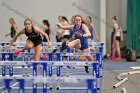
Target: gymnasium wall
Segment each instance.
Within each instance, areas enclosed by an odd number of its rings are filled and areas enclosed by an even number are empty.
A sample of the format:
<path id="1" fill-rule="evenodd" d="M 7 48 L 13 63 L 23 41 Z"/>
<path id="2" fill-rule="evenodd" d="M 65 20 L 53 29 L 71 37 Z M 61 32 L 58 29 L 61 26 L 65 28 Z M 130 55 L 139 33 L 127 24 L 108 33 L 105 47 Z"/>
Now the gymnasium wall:
<path id="1" fill-rule="evenodd" d="M 63 15 L 67 17 L 70 21 L 71 16 L 77 14 L 78 14 L 82 15 L 85 19 L 87 15 L 91 16 L 93 19 L 93 23 L 94 21 L 96 29 L 99 35 L 100 33 L 100 23 L 98 19 L 96 18 L 100 16 L 100 0 L 0 0 L 0 31 L 1 35 L 0 38 L 0 42 L 5 41 L 9 41 L 9 38 L 4 37 L 4 35 L 10 31 L 10 25 L 8 21 L 10 17 L 13 17 L 19 29 L 23 29 L 24 25 L 23 24 L 24 20 L 28 17 L 32 19 L 34 23 L 38 25 L 41 29 L 43 19 L 48 19 L 51 25 L 51 41 L 55 41 L 55 37 L 56 31 L 55 32 L 56 26 L 57 18 L 59 15 Z M 22 35 L 24 41 L 26 40 L 26 36 L 24 35 Z"/>
<path id="2" fill-rule="evenodd" d="M 126 30 L 126 24 L 127 4 L 127 0 L 104 0 L 106 8 L 106 12 L 105 13 L 101 12 L 105 10 L 102 8 L 101 2 L 104 2 L 101 0 L 40 0 L 0 0 L 0 34 L 1 32 L 0 42 L 5 41 L 9 41 L 9 38 L 5 38 L 4 35 L 10 31 L 10 25 L 8 21 L 9 18 L 12 17 L 14 18 L 16 22 L 19 29 L 21 29 L 24 27 L 23 22 L 27 17 L 31 18 L 35 24 L 37 24 L 41 29 L 42 25 L 42 20 L 44 19 L 48 19 L 51 25 L 51 41 L 55 41 L 56 28 L 56 24 L 57 18 L 59 15 L 63 15 L 67 17 L 69 20 L 70 21 L 71 16 L 77 14 L 79 14 L 86 18 L 86 16 L 91 16 L 95 25 L 97 32 L 102 39 L 103 41 L 105 37 L 106 38 L 106 48 L 108 53 L 110 50 L 110 38 L 112 30 L 112 27 L 111 20 L 114 15 L 118 16 L 119 20 L 119 24 L 122 26 L 123 30 Z M 103 30 L 99 27 L 101 27 L 101 23 L 106 24 L 106 26 L 105 30 Z M 105 21 L 104 18 L 100 18 L 103 16 L 99 14 L 107 15 Z M 26 39 L 26 36 L 23 35 L 23 41 L 27 40 Z M 106 37 L 104 33 L 103 35 L 104 31 L 105 31 L 106 35 Z"/>

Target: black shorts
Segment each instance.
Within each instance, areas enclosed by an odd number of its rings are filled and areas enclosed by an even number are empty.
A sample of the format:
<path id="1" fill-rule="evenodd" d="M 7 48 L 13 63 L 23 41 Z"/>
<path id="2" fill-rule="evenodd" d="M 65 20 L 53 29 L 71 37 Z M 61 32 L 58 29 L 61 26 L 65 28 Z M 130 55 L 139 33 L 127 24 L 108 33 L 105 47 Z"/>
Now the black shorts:
<path id="1" fill-rule="evenodd" d="M 120 36 L 116 36 L 116 41 L 117 39 L 120 43 L 121 39 Z"/>
<path id="2" fill-rule="evenodd" d="M 65 35 L 64 34 L 63 39 L 70 39 L 70 35 Z"/>
<path id="3" fill-rule="evenodd" d="M 59 36 L 56 36 L 56 40 L 57 42 L 61 42 L 62 41 L 62 37 L 59 38 Z"/>
<path id="4" fill-rule="evenodd" d="M 31 40 L 33 42 L 34 46 L 35 47 L 41 44 L 42 46 L 42 39 L 29 39 L 29 38 L 26 40 Z"/>

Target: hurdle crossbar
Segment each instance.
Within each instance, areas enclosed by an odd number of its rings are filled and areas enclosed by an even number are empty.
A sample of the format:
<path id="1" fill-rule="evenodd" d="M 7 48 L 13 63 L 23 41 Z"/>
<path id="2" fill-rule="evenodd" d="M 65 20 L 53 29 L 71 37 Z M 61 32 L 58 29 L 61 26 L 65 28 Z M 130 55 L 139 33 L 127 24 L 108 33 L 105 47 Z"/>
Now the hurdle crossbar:
<path id="1" fill-rule="evenodd" d="M 59 90 L 87 90 L 89 88 L 85 87 L 60 87 Z M 32 90 L 34 88 L 32 87 L 24 87 L 25 90 Z M 19 90 L 19 87 L 11 87 L 12 90 Z M 42 87 L 37 87 L 37 90 L 42 90 Z M 51 90 L 50 87 L 47 87 L 47 90 Z M 2 88 L 4 87 L 0 87 L 0 90 L 4 89 Z"/>
<path id="2" fill-rule="evenodd" d="M 89 44 L 96 45 L 104 45 L 104 43 L 102 42 L 89 42 Z M 52 44 L 57 45 L 62 45 L 62 42 L 51 42 Z M 11 44 L 25 44 L 27 42 L 14 42 Z M 0 44 L 9 44 L 9 42 L 0 42 Z M 47 46 L 48 43 L 47 42 L 43 42 L 44 46 L 46 44 Z"/>
<path id="3" fill-rule="evenodd" d="M 7 77 L 0 77 L 1 80 L 11 79 L 12 80 L 23 80 L 28 81 L 32 80 L 34 84 L 35 83 L 36 85 L 36 83 L 40 84 L 39 83 L 41 84 L 52 83 L 50 84 L 58 82 L 61 83 L 74 83 L 85 82 L 87 80 L 92 80 L 96 79 L 92 76 L 88 76 L 84 77 L 83 76 L 79 77 L 73 77 L 75 76 L 71 77 L 46 77 L 40 76 L 32 77 L 34 76 L 30 77 L 32 76 L 28 77 L 18 77 L 20 76 L 16 77 L 14 76 L 11 76 Z"/>
<path id="4" fill-rule="evenodd" d="M 0 61 L 0 65 L 2 66 L 3 65 L 18 66 L 31 65 L 29 64 L 38 63 L 38 64 L 47 63 L 48 65 L 59 66 L 86 66 L 91 65 L 98 62 L 94 61 L 40 61 L 42 62 L 34 61 L 28 61 L 30 62 L 26 61 L 28 62 L 24 61 Z"/>

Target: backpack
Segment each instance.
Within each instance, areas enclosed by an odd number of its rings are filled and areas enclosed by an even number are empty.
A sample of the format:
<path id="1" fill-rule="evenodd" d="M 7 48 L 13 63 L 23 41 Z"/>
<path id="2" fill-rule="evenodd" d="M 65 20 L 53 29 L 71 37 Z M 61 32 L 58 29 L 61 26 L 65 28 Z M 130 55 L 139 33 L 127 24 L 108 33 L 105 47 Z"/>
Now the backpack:
<path id="1" fill-rule="evenodd" d="M 136 63 L 136 50 L 132 49 L 127 49 L 126 52 L 126 61 L 130 61 L 134 62 L 135 61 Z"/>

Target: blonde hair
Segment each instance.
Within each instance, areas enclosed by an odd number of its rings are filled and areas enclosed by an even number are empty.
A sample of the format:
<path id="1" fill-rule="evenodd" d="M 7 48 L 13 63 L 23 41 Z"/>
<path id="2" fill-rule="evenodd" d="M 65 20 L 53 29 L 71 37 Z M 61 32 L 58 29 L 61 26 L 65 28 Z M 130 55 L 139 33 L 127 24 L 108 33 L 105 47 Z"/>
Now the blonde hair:
<path id="1" fill-rule="evenodd" d="M 12 21 L 12 24 L 15 24 L 15 22 L 13 18 L 10 18 L 8 19 Z"/>

